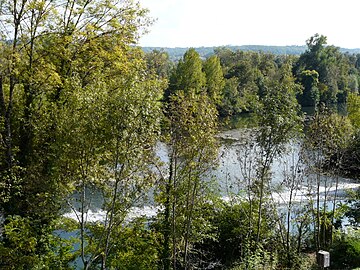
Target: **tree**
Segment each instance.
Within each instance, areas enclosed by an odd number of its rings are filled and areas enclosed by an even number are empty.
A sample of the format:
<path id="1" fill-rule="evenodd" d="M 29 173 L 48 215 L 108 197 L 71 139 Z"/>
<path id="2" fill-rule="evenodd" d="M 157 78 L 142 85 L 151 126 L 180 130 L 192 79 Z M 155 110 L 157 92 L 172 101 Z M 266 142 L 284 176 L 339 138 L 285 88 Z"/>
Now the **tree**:
<path id="1" fill-rule="evenodd" d="M 220 59 L 216 56 L 211 56 L 205 61 L 203 69 L 206 76 L 206 87 L 208 94 L 210 98 L 216 105 L 220 104 L 221 99 L 224 86 L 224 78 L 222 70 L 220 63 Z"/>
<path id="2" fill-rule="evenodd" d="M 2 236 L 7 240 L 0 242 L 0 267 L 3 269 L 40 269 L 46 267 L 54 269 L 68 270 L 75 268 L 69 265 L 76 258 L 73 250 L 74 241 L 65 239 L 54 231 L 65 227 L 65 221 L 59 222 L 58 220 L 45 228 L 41 232 L 41 236 L 39 237 L 38 232 L 33 230 L 33 222 L 30 218 L 15 216 L 7 219 L 7 222 L 3 229 Z M 39 252 L 39 247 L 41 244 L 41 252 Z"/>
<path id="3" fill-rule="evenodd" d="M 329 103 L 344 102 L 350 89 L 350 84 L 351 80 L 350 73 L 350 65 L 349 58 L 340 52 L 339 48 L 334 46 L 326 46 L 327 38 L 322 35 L 316 34 L 308 39 L 306 43 L 308 48 L 305 53 L 301 54 L 294 67 L 294 71 L 299 81 L 302 82 L 305 89 L 303 96 L 300 96 L 300 101 L 304 102 L 303 106 L 309 103 L 309 97 L 313 99 L 317 96 L 304 96 L 311 93 L 310 83 L 306 78 L 304 81 L 304 75 L 308 76 L 310 74 L 305 74 L 302 72 L 315 71 L 318 73 L 318 78 L 319 82 L 317 88 L 313 88 L 313 91 L 316 90 L 313 94 L 320 93 L 320 102 Z"/>
<path id="4" fill-rule="evenodd" d="M 219 58 L 223 69 L 225 80 L 225 85 L 222 97 L 222 101 L 219 107 L 220 114 L 223 116 L 227 116 L 244 112 L 252 112 L 256 111 L 259 104 L 259 99 L 262 99 L 263 95 L 262 89 L 264 80 L 264 78 L 274 76 L 277 70 L 282 63 L 287 61 L 289 57 L 276 57 L 271 54 L 239 51 L 233 52 L 226 49 L 219 49 L 215 51 Z"/>
<path id="5" fill-rule="evenodd" d="M 318 83 L 319 83 L 318 79 L 319 75 L 317 71 L 313 70 L 305 70 L 301 72 L 300 79 L 301 82 L 304 87 L 304 89 L 299 98 L 299 103 L 303 105 L 304 106 L 315 106 L 315 108 L 318 104 L 320 99 L 320 95 L 318 87 Z"/>
<path id="6" fill-rule="evenodd" d="M 176 91 L 180 90 L 184 91 L 186 95 L 192 92 L 199 94 L 205 90 L 206 82 L 206 76 L 202 70 L 202 62 L 198 53 L 192 48 L 187 51 L 184 55 L 183 59 L 180 60 L 177 66 L 174 70 L 170 78 L 170 82 L 169 87 L 165 93 L 165 97 L 168 97 L 172 94 L 176 93 Z"/>
<path id="7" fill-rule="evenodd" d="M 257 136 L 257 142 L 259 146 L 259 156 L 257 176 L 256 181 L 254 184 L 259 201 L 258 211 L 257 232 L 256 243 L 259 244 L 261 239 L 261 232 L 260 227 L 262 223 L 264 203 L 269 191 L 271 169 L 271 165 L 276 157 L 285 151 L 286 144 L 301 130 L 301 123 L 302 119 L 299 113 L 299 107 L 295 97 L 300 87 L 295 83 L 295 80 L 291 73 L 290 67 L 290 63 L 285 63 L 278 71 L 272 80 L 268 79 L 265 81 L 263 89 L 264 93 L 261 106 L 258 114 L 259 122 L 259 130 Z"/>
<path id="8" fill-rule="evenodd" d="M 1 84 L 0 98 L 1 102 L 0 130 L 3 140 L 0 163 L 1 192 L 4 196 L 1 206 L 5 218 L 12 215 L 18 215 L 30 217 L 34 222 L 40 233 L 42 225 L 50 222 L 59 213 L 53 209 L 60 209 L 59 205 L 56 201 L 62 196 L 61 183 L 56 182 L 51 176 L 52 160 L 53 156 L 50 149 L 53 134 L 50 129 L 54 124 L 51 114 L 52 110 L 48 97 L 51 91 L 60 85 L 60 79 L 52 64 L 45 60 L 46 54 L 46 45 L 43 41 L 48 33 L 47 25 L 54 10 L 52 1 L 3 1 L 0 12 L 3 23 L 1 30 L 5 40 L 0 43 L 3 51 L 1 62 Z"/>
<path id="9" fill-rule="evenodd" d="M 169 58 L 169 54 L 166 52 L 162 50 L 154 50 L 146 54 L 147 68 L 150 71 L 154 71 L 160 78 L 167 79 L 169 78 L 171 69 L 173 65 Z"/>
<path id="10" fill-rule="evenodd" d="M 204 178 L 208 170 L 212 165 L 216 156 L 215 136 L 216 126 L 216 111 L 214 106 L 206 95 L 206 94 L 186 96 L 180 92 L 171 98 L 169 120 L 170 118 L 170 162 L 169 177 L 165 187 L 165 191 L 164 195 L 165 199 L 165 224 L 171 225 L 170 235 L 166 237 L 172 237 L 172 248 L 173 268 L 176 268 L 179 262 L 186 270 L 194 263 L 191 259 L 192 245 L 206 236 L 207 226 L 201 208 L 208 203 L 208 183 Z"/>
<path id="11" fill-rule="evenodd" d="M 162 233 L 164 237 L 162 252 L 162 263 L 164 269 L 176 268 L 180 265 L 185 269 L 189 269 L 197 262 L 193 259 L 196 250 L 193 250 L 194 243 L 206 237 L 206 233 L 208 229 L 201 209 L 208 203 L 208 184 L 204 177 L 216 158 L 216 142 L 214 137 L 216 132 L 217 114 L 214 103 L 208 96 L 205 87 L 205 75 L 202 70 L 202 64 L 199 55 L 191 48 L 185 54 L 183 59 L 178 64 L 172 78 L 169 89 L 171 90 L 166 110 L 168 135 L 167 142 L 169 149 L 169 161 L 167 173 L 163 173 L 163 184 L 160 199 L 164 209 L 162 220 Z"/>
<path id="12" fill-rule="evenodd" d="M 41 238 L 44 230 L 52 224 L 61 213 L 65 198 L 77 188 L 82 195 L 81 208 L 78 215 L 81 234 L 81 256 L 85 267 L 89 267 L 92 263 L 101 261 L 102 267 L 106 268 L 107 256 L 113 244 L 111 237 L 115 224 L 120 224 L 131 206 L 152 182 L 153 177 L 149 167 L 150 160 L 153 156 L 153 147 L 158 134 L 160 107 L 159 100 L 161 96 L 162 86 L 156 78 L 146 75 L 142 51 L 134 46 L 141 30 L 149 24 L 145 11 L 132 1 L 88 1 L 70 0 L 60 1 L 5 1 L 0 8 L 5 28 L 3 33 L 12 33 L 2 44 L 0 106 L 1 156 L 0 163 L 2 211 L 8 221 L 12 215 L 26 216 L 36 238 L 43 239 L 37 243 L 35 252 L 41 253 L 46 244 L 46 239 Z M 106 198 L 105 208 L 109 213 L 102 231 L 102 238 L 93 240 L 98 246 L 89 257 L 87 252 L 93 247 L 86 242 L 92 227 L 86 221 L 86 198 L 88 185 L 93 185 L 103 190 Z"/>
<path id="13" fill-rule="evenodd" d="M 355 129 L 359 130 L 360 128 L 360 98 L 358 95 L 354 94 L 350 94 L 348 100 L 348 108 L 347 106 L 349 120 L 350 120 Z"/>
<path id="14" fill-rule="evenodd" d="M 353 128 L 347 118 L 333 113 L 325 108 L 321 108 L 316 114 L 314 120 L 311 124 L 307 133 L 305 146 L 309 149 L 305 153 L 304 161 L 306 161 L 308 173 L 307 182 L 308 180 L 310 190 L 316 194 L 315 205 L 311 204 L 314 224 L 314 240 L 317 250 L 328 247 L 332 241 L 333 228 L 335 225 L 335 217 L 337 205 L 337 195 L 339 179 L 339 175 L 344 165 L 345 151 L 352 139 L 353 133 Z M 335 188 L 333 198 L 329 198 L 329 191 L 331 187 Z M 332 201 L 332 209 L 328 209 L 327 202 Z M 325 191 L 320 191 L 322 186 Z M 315 191 L 310 187 L 316 187 Z"/>
<path id="15" fill-rule="evenodd" d="M 59 146 L 60 160 L 59 169 L 62 176 L 67 171 L 67 178 L 71 180 L 72 188 L 79 192 L 80 198 L 79 209 L 72 207 L 79 223 L 80 238 L 80 254 L 85 268 L 89 268 L 93 263 L 101 263 L 105 269 L 108 259 L 109 250 L 115 245 L 113 236 L 117 226 L 122 225 L 128 213 L 135 204 L 140 206 L 147 191 L 154 182 L 155 177 L 151 167 L 155 161 L 154 149 L 159 133 L 160 105 L 159 100 L 162 88 L 159 80 L 141 76 L 143 72 L 134 70 L 127 76 L 123 75 L 110 80 L 105 76 L 98 75 L 98 84 L 83 88 L 78 84 L 72 83 L 73 90 L 68 94 L 68 110 L 64 110 L 59 125 L 61 132 L 58 141 L 62 142 Z M 104 220 L 96 222 L 87 221 L 86 217 L 91 205 L 91 188 L 103 195 L 103 205 L 98 206 L 106 213 Z M 70 205 L 76 205 L 70 201 Z"/>

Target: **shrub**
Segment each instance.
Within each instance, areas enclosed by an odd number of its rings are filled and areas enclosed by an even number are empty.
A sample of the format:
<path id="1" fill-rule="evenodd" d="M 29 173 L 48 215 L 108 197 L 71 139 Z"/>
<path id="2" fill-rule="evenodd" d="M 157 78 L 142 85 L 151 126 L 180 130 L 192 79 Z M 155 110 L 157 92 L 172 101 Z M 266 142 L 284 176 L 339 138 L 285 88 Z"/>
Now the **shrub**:
<path id="1" fill-rule="evenodd" d="M 341 233 L 336 236 L 330 251 L 331 269 L 352 269 L 356 267 L 360 267 L 360 233 L 355 230 L 350 230 L 346 233 Z"/>

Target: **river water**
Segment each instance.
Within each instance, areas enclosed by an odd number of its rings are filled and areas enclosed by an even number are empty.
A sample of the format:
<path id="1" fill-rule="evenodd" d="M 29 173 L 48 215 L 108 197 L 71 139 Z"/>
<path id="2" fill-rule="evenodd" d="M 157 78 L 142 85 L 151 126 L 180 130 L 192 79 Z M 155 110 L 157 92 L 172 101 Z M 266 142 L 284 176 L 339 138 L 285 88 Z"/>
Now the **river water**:
<path id="1" fill-rule="evenodd" d="M 338 188 L 338 196 L 346 196 L 346 190 L 360 187 L 360 183 L 355 180 L 338 176 L 332 176 L 323 174 L 319 176 L 313 174 L 308 171 L 306 165 L 301 160 L 301 149 L 302 145 L 299 140 L 294 140 L 286 145 L 285 150 L 281 155 L 275 158 L 271 168 L 271 190 L 283 198 L 285 202 L 288 201 L 287 191 L 287 187 L 291 185 L 290 180 L 295 181 L 297 185 L 296 191 L 297 193 L 295 200 L 307 200 L 311 194 L 315 195 L 318 180 L 320 183 L 320 187 L 321 196 L 332 196 L 336 188 L 336 183 Z M 214 172 L 215 177 L 219 180 L 220 188 L 224 197 L 226 193 L 239 194 L 243 190 L 246 184 L 246 179 L 250 177 L 255 177 L 256 171 L 256 163 L 258 159 L 254 132 L 253 129 L 241 128 L 222 132 L 219 135 L 223 142 L 220 148 L 220 153 L 219 166 Z"/>
<path id="2" fill-rule="evenodd" d="M 360 183 L 352 179 L 335 176 L 317 175 L 306 173 L 306 169 L 300 161 L 301 142 L 295 140 L 284 147 L 287 149 L 281 156 L 275 158 L 271 168 L 271 181 L 269 185 L 271 192 L 271 198 L 276 202 L 280 204 L 286 204 L 290 199 L 295 202 L 300 203 L 307 203 L 310 199 L 315 200 L 319 181 L 320 200 L 324 203 L 328 203 L 332 201 L 332 197 L 335 193 L 340 198 L 344 199 L 347 195 L 347 190 L 360 187 Z M 221 132 L 218 135 L 220 144 L 217 165 L 205 177 L 208 179 L 212 179 L 218 184 L 219 190 L 219 195 L 225 200 L 229 200 L 237 196 L 241 196 L 246 194 L 247 183 L 256 177 L 256 163 L 258 159 L 257 147 L 255 142 L 254 128 L 237 128 Z M 87 216 L 87 221 L 100 221 L 105 219 L 105 212 L 101 210 L 102 201 L 100 192 L 93 190 L 88 194 L 91 194 L 91 201 Z M 156 215 L 158 209 L 150 203 L 145 206 L 132 208 L 128 216 L 129 219 L 143 215 L 150 217 Z M 168 162 L 167 149 L 166 145 L 162 143 L 158 143 L 157 148 L 157 156 L 164 162 Z M 68 211 L 65 216 L 76 219 L 77 211 Z M 289 187 L 294 186 L 293 183 L 297 183 L 291 194 Z"/>
<path id="3" fill-rule="evenodd" d="M 287 208 L 287 204 L 291 198 L 293 205 L 299 209 L 306 206 L 312 200 L 314 204 L 317 198 L 318 180 L 320 184 L 319 189 L 320 193 L 319 199 L 322 206 L 326 206 L 329 211 L 333 206 L 333 198 L 336 192 L 338 202 L 345 201 L 347 194 L 347 190 L 360 187 L 360 183 L 352 179 L 335 176 L 329 176 L 323 175 L 319 176 L 305 173 L 304 165 L 300 161 L 301 143 L 295 140 L 285 146 L 286 150 L 281 156 L 275 158 L 271 168 L 271 179 L 269 186 L 271 193 L 270 197 L 278 206 L 278 212 L 286 215 Z M 220 144 L 217 165 L 204 176 L 207 180 L 213 180 L 218 184 L 219 190 L 219 195 L 225 201 L 229 201 L 242 196 L 246 196 L 246 191 L 247 183 L 256 177 L 256 163 L 258 159 L 257 147 L 255 141 L 254 128 L 250 128 L 238 128 L 220 132 L 218 136 Z M 106 213 L 100 208 L 103 202 L 101 193 L 97 190 L 88 189 L 86 193 L 90 194 L 89 199 L 89 209 L 86 215 L 86 220 L 90 222 L 103 221 L 106 217 Z M 159 209 L 150 202 L 147 205 L 130 209 L 127 219 L 130 220 L 136 217 L 142 216 L 153 217 L 158 213 Z M 162 143 L 158 143 L 157 148 L 157 154 L 161 161 L 166 163 L 169 159 L 166 145 Z M 65 212 L 65 216 L 76 220 L 80 213 L 75 211 Z M 58 233 L 61 237 L 69 238 L 73 237 L 76 232 L 69 232 L 59 231 Z M 77 265 L 78 270 L 84 268 L 79 257 L 73 265 Z M 296 183 L 292 193 L 290 191 L 291 183 Z M 291 231 L 296 231 L 296 225 L 291 225 Z M 79 205 L 74 205 L 73 209 L 79 209 Z M 343 225 L 349 221 L 343 220 Z M 77 249 L 80 247 L 76 246 L 73 248 Z M 74 197 L 80 196 L 75 194 Z"/>

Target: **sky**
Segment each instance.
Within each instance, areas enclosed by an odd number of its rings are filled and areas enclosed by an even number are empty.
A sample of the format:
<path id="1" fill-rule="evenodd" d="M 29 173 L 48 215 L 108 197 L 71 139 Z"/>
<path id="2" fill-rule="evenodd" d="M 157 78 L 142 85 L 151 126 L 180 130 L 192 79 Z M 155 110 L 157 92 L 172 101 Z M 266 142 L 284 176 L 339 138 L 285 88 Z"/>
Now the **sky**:
<path id="1" fill-rule="evenodd" d="M 360 48 L 360 0 L 354 0 L 222 0 L 139 0 L 141 6 L 150 9 L 150 16 L 157 21 L 149 28 L 150 32 L 140 39 L 140 46 L 173 47 L 187 47 L 241 45 L 305 45 L 307 39 L 317 33 L 327 36 L 328 44 L 346 48 Z"/>

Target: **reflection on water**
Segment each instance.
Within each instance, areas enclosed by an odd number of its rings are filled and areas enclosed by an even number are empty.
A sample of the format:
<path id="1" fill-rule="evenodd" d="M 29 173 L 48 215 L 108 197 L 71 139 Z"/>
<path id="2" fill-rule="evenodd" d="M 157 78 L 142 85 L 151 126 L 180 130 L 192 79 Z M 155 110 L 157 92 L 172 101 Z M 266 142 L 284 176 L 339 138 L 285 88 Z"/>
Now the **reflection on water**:
<path id="1" fill-rule="evenodd" d="M 222 131 L 239 129 L 244 128 L 253 128 L 257 127 L 256 113 L 242 113 L 242 114 L 226 117 L 220 119 L 220 128 Z M 341 103 L 337 104 L 331 104 L 327 105 L 329 110 L 336 112 L 340 115 L 344 116 L 347 115 L 347 107 L 346 103 Z M 306 116 L 313 116 L 317 109 L 313 106 L 301 107 L 302 113 Z"/>
<path id="2" fill-rule="evenodd" d="M 337 113 L 342 116 L 346 116 L 347 114 L 347 104 L 345 103 L 337 103 L 335 104 L 329 104 L 327 105 L 328 109 L 332 111 Z M 315 114 L 316 110 L 317 109 L 313 106 L 308 106 L 306 107 L 302 107 L 302 112 L 306 115 L 312 116 Z"/>

